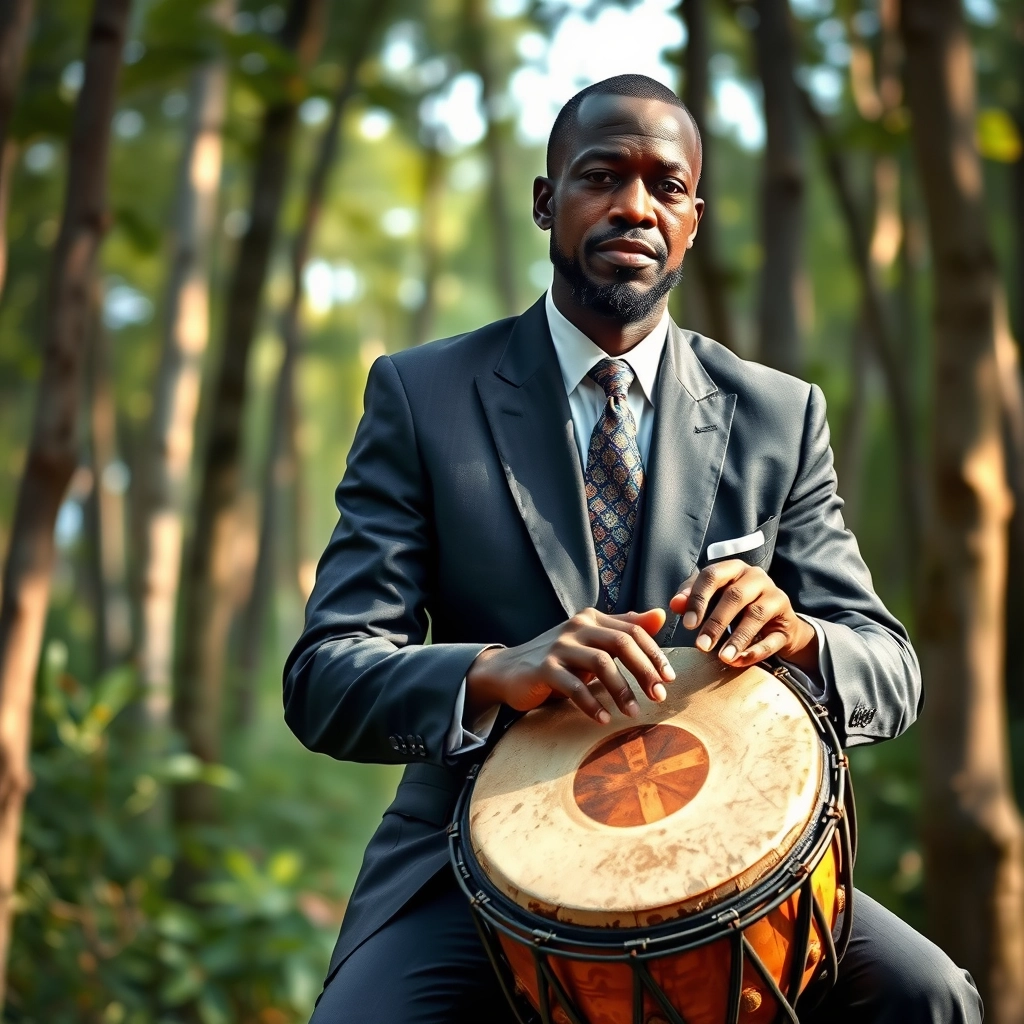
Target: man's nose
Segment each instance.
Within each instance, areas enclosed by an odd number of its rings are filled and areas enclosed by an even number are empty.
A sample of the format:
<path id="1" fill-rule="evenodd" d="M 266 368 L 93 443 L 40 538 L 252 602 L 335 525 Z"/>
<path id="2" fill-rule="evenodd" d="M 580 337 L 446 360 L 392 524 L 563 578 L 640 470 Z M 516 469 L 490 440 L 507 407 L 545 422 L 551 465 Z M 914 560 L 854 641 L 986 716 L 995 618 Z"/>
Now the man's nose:
<path id="1" fill-rule="evenodd" d="M 613 221 L 623 221 L 632 226 L 654 227 L 657 223 L 651 198 L 644 181 L 639 176 L 624 182 L 616 191 L 613 206 L 609 213 L 609 219 Z"/>

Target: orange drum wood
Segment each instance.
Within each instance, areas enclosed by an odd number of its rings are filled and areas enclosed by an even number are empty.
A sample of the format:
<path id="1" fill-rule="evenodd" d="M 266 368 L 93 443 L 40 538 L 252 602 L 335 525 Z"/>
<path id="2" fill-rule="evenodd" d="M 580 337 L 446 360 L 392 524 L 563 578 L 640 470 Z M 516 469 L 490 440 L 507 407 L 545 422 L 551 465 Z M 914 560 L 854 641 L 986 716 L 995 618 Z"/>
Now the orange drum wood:
<path id="1" fill-rule="evenodd" d="M 521 1020 L 555 1024 L 798 1024 L 794 1005 L 813 980 L 819 997 L 833 981 L 851 929 L 855 819 L 846 761 L 825 715 L 804 697 L 784 671 L 732 670 L 695 649 L 667 650 L 678 677 L 663 705 L 642 699 L 638 720 L 615 713 L 609 726 L 597 725 L 566 703 L 536 710 L 516 722 L 466 784 L 449 837 L 454 866 L 502 985 Z"/>

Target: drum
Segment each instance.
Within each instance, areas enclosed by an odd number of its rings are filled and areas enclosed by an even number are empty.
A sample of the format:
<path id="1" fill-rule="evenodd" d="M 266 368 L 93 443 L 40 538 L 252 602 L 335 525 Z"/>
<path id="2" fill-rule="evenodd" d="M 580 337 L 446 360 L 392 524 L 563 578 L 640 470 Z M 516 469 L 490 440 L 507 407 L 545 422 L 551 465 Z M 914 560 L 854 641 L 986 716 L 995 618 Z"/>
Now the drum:
<path id="1" fill-rule="evenodd" d="M 467 782 L 448 833 L 453 864 L 502 987 L 524 1024 L 766 1024 L 797 1020 L 794 1005 L 813 980 L 819 998 L 833 982 L 851 929 L 855 818 L 846 760 L 822 707 L 811 704 L 783 668 L 735 670 L 692 648 L 666 650 L 678 677 L 660 705 L 638 695 L 642 714 L 632 720 L 615 711 L 610 725 L 598 725 L 565 702 L 536 709 L 514 724 Z"/>

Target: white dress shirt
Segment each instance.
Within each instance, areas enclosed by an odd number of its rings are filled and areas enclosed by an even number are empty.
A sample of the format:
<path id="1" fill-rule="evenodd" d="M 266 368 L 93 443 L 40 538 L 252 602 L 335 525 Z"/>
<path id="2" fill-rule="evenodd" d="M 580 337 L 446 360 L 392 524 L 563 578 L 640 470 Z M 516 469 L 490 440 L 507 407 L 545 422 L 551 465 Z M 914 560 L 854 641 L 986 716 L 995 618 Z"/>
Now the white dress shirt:
<path id="1" fill-rule="evenodd" d="M 544 302 L 551 336 L 568 400 L 581 466 L 585 473 L 591 436 L 604 411 L 607 400 L 604 390 L 587 376 L 590 370 L 608 355 L 564 316 L 556 306 L 549 288 Z M 629 364 L 635 375 L 628 392 L 627 401 L 637 427 L 637 441 L 642 463 L 647 464 L 653 431 L 655 383 L 668 332 L 670 318 L 667 308 L 662 318 L 648 336 L 619 358 Z M 491 732 L 499 710 L 497 706 L 486 711 L 467 727 L 464 721 L 466 685 L 465 679 L 457 695 L 451 727 L 447 738 L 446 753 L 453 755 L 469 752 L 485 743 Z M 823 691 L 822 683 L 813 681 L 792 665 L 791 670 L 816 694 Z M 819 657 L 824 654 L 824 633 L 813 619 L 806 619 L 816 631 L 819 644 Z"/>

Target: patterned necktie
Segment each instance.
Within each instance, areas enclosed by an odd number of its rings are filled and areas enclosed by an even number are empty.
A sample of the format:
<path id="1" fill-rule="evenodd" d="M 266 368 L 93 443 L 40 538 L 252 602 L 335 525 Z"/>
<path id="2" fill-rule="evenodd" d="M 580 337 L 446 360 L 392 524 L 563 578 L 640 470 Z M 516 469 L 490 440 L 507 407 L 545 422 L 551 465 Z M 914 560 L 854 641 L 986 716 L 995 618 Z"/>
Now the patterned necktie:
<path id="1" fill-rule="evenodd" d="M 635 376 L 628 364 L 619 360 L 603 359 L 587 375 L 605 391 L 607 402 L 590 440 L 585 477 L 585 487 L 604 607 L 609 611 L 615 609 L 631 544 L 644 482 L 644 471 L 636 439 L 637 427 L 627 402 L 627 392 Z"/>

